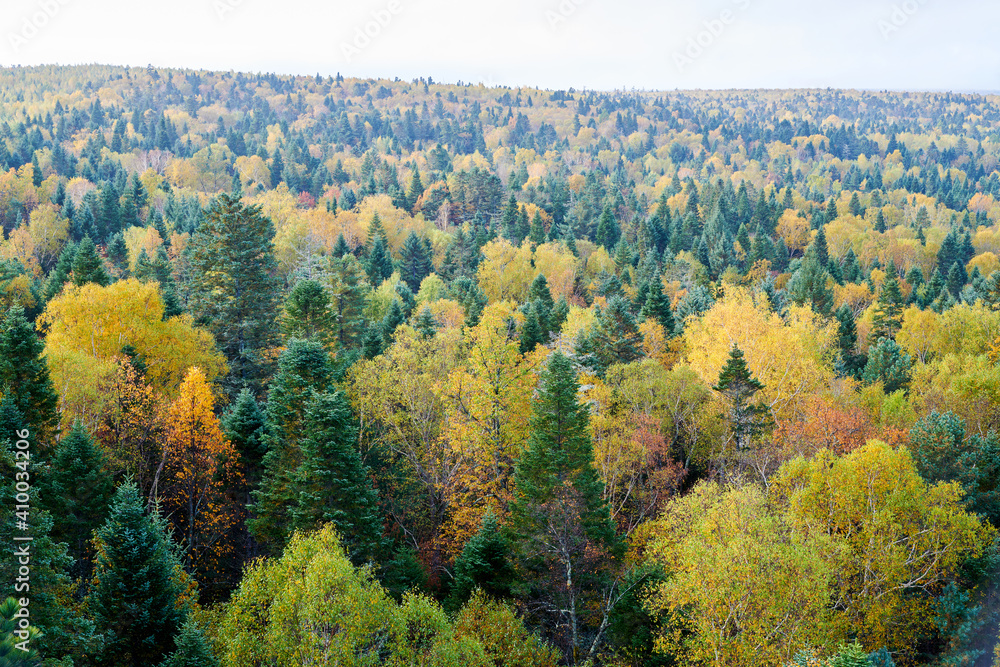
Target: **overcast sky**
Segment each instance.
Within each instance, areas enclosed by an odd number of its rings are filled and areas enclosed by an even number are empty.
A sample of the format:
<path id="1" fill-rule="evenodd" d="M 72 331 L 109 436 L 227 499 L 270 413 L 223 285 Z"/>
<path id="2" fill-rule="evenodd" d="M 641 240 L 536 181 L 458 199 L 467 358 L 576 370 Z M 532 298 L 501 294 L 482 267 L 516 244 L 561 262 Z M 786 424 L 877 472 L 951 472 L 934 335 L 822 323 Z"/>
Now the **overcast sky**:
<path id="1" fill-rule="evenodd" d="M 983 0 L 710 0 L 703 2 L 672 0 L 334 0 L 173 0 L 153 3 L 140 0 L 5 0 L 0 22 L 0 64 L 99 63 L 310 74 L 314 73 L 410 79 L 426 75 L 443 82 L 465 81 L 559 89 L 821 87 L 914 90 L 1000 91 L 1000 41 L 994 33 L 1000 22 L 1000 3 Z"/>

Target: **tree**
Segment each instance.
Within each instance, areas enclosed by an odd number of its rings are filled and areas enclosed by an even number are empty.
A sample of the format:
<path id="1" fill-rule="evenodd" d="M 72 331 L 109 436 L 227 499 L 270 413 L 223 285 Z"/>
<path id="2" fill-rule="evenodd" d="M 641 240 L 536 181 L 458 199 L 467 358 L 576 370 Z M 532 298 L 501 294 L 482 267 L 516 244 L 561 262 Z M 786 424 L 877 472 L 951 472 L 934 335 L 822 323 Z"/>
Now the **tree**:
<path id="1" fill-rule="evenodd" d="M 792 301 L 798 305 L 808 304 L 816 312 L 825 315 L 829 314 L 833 300 L 833 292 L 826 286 L 829 275 L 826 269 L 827 263 L 822 261 L 816 244 L 812 244 L 807 251 L 804 260 L 788 284 L 788 291 Z"/>
<path id="2" fill-rule="evenodd" d="M 86 235 L 80 243 L 75 254 L 72 266 L 74 285 L 81 286 L 91 282 L 103 286 L 107 286 L 111 281 L 103 262 L 90 238 Z"/>
<path id="3" fill-rule="evenodd" d="M 617 363 L 628 363 L 641 357 L 641 343 L 642 339 L 626 298 L 622 296 L 615 296 L 610 299 L 606 308 L 601 311 L 595 326 L 588 338 L 587 343 L 598 372 L 603 373 L 611 365 Z"/>
<path id="4" fill-rule="evenodd" d="M 898 279 L 893 271 L 887 277 L 881 288 L 875 307 L 871 333 L 871 340 L 876 341 L 881 338 L 894 339 L 902 324 L 902 314 L 904 303 Z"/>
<path id="5" fill-rule="evenodd" d="M 368 254 L 366 269 L 369 281 L 373 287 L 377 287 L 380 285 L 393 274 L 394 268 L 391 256 L 387 247 L 385 239 L 383 235 L 379 234 L 375 236 Z"/>
<path id="6" fill-rule="evenodd" d="M 303 429 L 305 436 L 301 444 L 302 459 L 292 478 L 294 500 L 288 520 L 292 530 L 311 531 L 329 522 L 335 527 L 352 562 L 359 564 L 373 561 L 380 553 L 383 547 L 381 517 L 377 496 L 369 472 L 356 448 L 357 431 L 346 396 L 340 391 L 333 393 L 313 393 L 307 404 Z"/>
<path id="7" fill-rule="evenodd" d="M 857 352 L 857 330 L 853 313 L 849 305 L 845 303 L 834 314 L 838 322 L 837 339 L 837 345 L 840 353 L 837 363 L 838 373 L 848 377 L 860 378 L 866 358 Z"/>
<path id="8" fill-rule="evenodd" d="M 248 522 L 248 527 L 260 542 L 274 551 L 284 545 L 290 534 L 288 519 L 291 510 L 297 502 L 294 474 L 302 460 L 301 442 L 305 435 L 304 430 L 307 406 L 313 391 L 326 391 L 333 377 L 328 354 L 318 342 L 292 339 L 279 360 L 279 370 L 272 381 L 266 409 L 267 423 L 264 439 L 268 449 L 263 459 L 263 473 L 260 488 L 253 493 L 253 502 L 250 509 L 257 516 Z"/>
<path id="9" fill-rule="evenodd" d="M 881 381 L 885 393 L 891 393 L 905 388 L 910 384 L 912 363 L 910 356 L 904 353 L 896 342 L 889 338 L 880 338 L 876 344 L 869 348 L 868 360 L 862 373 L 862 380 L 869 385 Z"/>
<path id="10" fill-rule="evenodd" d="M 178 398 L 169 406 L 160 496 L 178 542 L 185 554 L 185 567 L 204 578 L 217 574 L 221 559 L 230 554 L 233 546 L 227 539 L 232 528 L 240 518 L 240 511 L 231 498 L 230 490 L 240 484 L 238 453 L 224 435 L 214 411 L 214 399 L 204 374 L 199 368 L 192 366 L 181 386 Z"/>
<path id="11" fill-rule="evenodd" d="M 211 648 L 202 630 L 192 619 L 188 619 L 184 624 L 175 640 L 176 650 L 172 653 L 161 663 L 159 667 L 219 667 L 219 661 L 212 652 Z"/>
<path id="12" fill-rule="evenodd" d="M 126 484 L 119 488 L 113 499 L 108 519 L 96 532 L 97 557 L 92 591 L 86 600 L 86 607 L 105 639 L 103 650 L 94 663 L 98 665 L 144 667 L 157 663 L 175 648 L 174 638 L 186 618 L 190 602 L 184 572 L 175 555 L 163 522 L 155 512 L 151 517 L 146 511 L 146 503 L 134 485 Z"/>
<path id="13" fill-rule="evenodd" d="M 223 387 L 233 397 L 245 386 L 259 396 L 272 367 L 271 350 L 275 347 L 278 292 L 273 242 L 275 232 L 271 221 L 263 215 L 259 206 L 247 206 L 227 194 L 222 194 L 213 201 L 204 220 L 191 239 L 190 263 L 192 272 L 189 305 L 195 319 L 211 331 L 220 350 L 228 361 L 230 371 L 223 381 Z"/>
<path id="14" fill-rule="evenodd" d="M 446 606 L 453 611 L 459 610 L 477 590 L 495 600 L 511 597 L 516 580 L 516 573 L 512 565 L 511 547 L 493 512 L 489 509 L 484 516 L 480 528 L 465 545 L 455 562 L 454 579 Z"/>
<path id="15" fill-rule="evenodd" d="M 330 300 L 323 286 L 315 280 L 304 279 L 299 281 L 286 298 L 284 310 L 281 320 L 281 328 L 285 338 L 315 339 L 328 349 L 332 348 L 336 331 L 336 320 L 331 308 Z"/>
<path id="16" fill-rule="evenodd" d="M 357 258 L 349 253 L 341 258 L 331 260 L 329 274 L 326 287 L 331 300 L 331 311 L 333 315 L 335 339 L 340 350 L 347 350 L 358 345 L 365 329 L 365 324 L 363 314 L 368 286 L 363 280 L 364 270 Z"/>
<path id="17" fill-rule="evenodd" d="M 742 351 L 734 345 L 713 389 L 721 394 L 727 403 L 727 414 L 730 438 L 738 455 L 744 455 L 750 450 L 755 440 L 765 433 L 771 424 L 770 413 L 766 405 L 752 402 L 756 394 L 764 388 L 763 384 L 753 376 L 748 367 Z"/>
<path id="18" fill-rule="evenodd" d="M 416 234 L 411 231 L 404 241 L 400 251 L 400 274 L 403 281 L 408 285 L 412 292 L 417 293 L 424 278 L 433 273 L 434 267 L 429 254 L 424 244 Z"/>
<path id="19" fill-rule="evenodd" d="M 74 561 L 72 572 L 76 577 L 89 578 L 93 556 L 90 540 L 93 531 L 104 522 L 114 490 L 105 455 L 95 444 L 81 424 L 77 422 L 70 431 L 58 443 L 51 461 L 51 472 L 43 485 L 43 498 L 46 508 L 60 520 L 53 525 L 52 538 L 67 544 Z"/>
<path id="20" fill-rule="evenodd" d="M 13 306 L 5 314 L 0 326 L 0 395 L 10 398 L 24 420 L 19 428 L 30 430 L 28 440 L 45 451 L 50 447 L 58 429 L 59 419 L 57 412 L 58 399 L 53 387 L 46 358 L 43 353 L 43 345 L 29 323 L 21 306 Z"/>
<path id="21" fill-rule="evenodd" d="M 644 318 L 651 319 L 661 325 L 668 336 L 673 334 L 675 322 L 669 299 L 664 293 L 662 282 L 658 274 L 652 280 L 640 313 Z"/>
<path id="22" fill-rule="evenodd" d="M 605 206 L 599 220 L 594 239 L 597 244 L 611 250 L 616 246 L 621 235 L 621 230 L 610 205 Z"/>
<path id="23" fill-rule="evenodd" d="M 518 461 L 515 470 L 513 500 L 508 528 L 514 548 L 522 595 L 532 601 L 554 625 L 546 624 L 559 638 L 574 663 L 581 654 L 594 656 L 599 648 L 615 595 L 608 593 L 614 586 L 613 570 L 621 548 L 608 507 L 603 498 L 601 481 L 594 467 L 588 410 L 577 398 L 579 386 L 570 360 L 557 350 L 551 357 L 541 376 L 538 396 L 534 403 L 527 448 Z"/>

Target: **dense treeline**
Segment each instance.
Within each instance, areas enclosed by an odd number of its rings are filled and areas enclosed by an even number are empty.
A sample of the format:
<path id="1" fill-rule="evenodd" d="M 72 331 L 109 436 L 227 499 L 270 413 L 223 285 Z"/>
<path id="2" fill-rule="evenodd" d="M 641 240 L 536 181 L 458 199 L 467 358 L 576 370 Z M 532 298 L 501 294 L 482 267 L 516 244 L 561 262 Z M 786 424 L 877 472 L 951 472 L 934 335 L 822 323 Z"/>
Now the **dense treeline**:
<path id="1" fill-rule="evenodd" d="M 991 96 L 817 91 L 630 92 L 552 91 L 397 81 L 85 66 L 0 69 L 0 306 L 0 419 L 4 541 L 16 534 L 15 472 L 31 472 L 32 642 L 49 665 L 482 664 L 727 665 L 968 664 L 986 648 L 1000 509 L 1000 99 Z M 17 458 L 16 432 L 30 431 L 31 463 Z M 15 607 L 0 606 L 9 650 Z M 1 561 L 12 597 L 17 562 Z"/>

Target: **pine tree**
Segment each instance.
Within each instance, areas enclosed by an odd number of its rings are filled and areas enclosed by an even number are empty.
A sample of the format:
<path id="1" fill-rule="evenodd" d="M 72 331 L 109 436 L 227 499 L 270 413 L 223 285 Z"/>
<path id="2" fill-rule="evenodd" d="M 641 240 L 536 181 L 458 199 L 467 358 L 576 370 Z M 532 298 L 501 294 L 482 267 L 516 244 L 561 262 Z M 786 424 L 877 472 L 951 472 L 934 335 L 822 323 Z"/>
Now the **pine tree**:
<path id="1" fill-rule="evenodd" d="M 175 639 L 176 650 L 167 657 L 158 667 L 219 667 L 219 662 L 212 652 L 208 641 L 203 632 L 193 619 L 188 618 Z"/>
<path id="2" fill-rule="evenodd" d="M 53 525 L 52 538 L 67 544 L 71 555 L 75 561 L 72 573 L 75 578 L 89 578 L 93 555 L 90 542 L 92 532 L 104 522 L 114 491 L 112 480 L 105 455 L 78 421 L 67 435 L 62 438 L 56 448 L 49 467 L 51 472 L 42 484 L 42 496 L 45 507 L 60 520 Z"/>
<path id="3" fill-rule="evenodd" d="M 292 483 L 295 494 L 289 518 L 290 528 L 298 530 L 314 530 L 326 523 L 333 523 L 352 560 L 357 564 L 371 561 L 380 554 L 383 546 L 381 518 L 377 495 L 368 470 L 356 448 L 357 430 L 346 396 L 340 391 L 332 393 L 313 393 L 307 405 L 303 429 L 305 436 L 301 444 L 302 460 L 292 476 Z"/>
<path id="4" fill-rule="evenodd" d="M 36 452 L 45 452 L 51 444 L 58 429 L 59 417 L 57 410 L 58 398 L 54 390 L 44 352 L 44 345 L 35 332 L 34 328 L 26 318 L 22 306 L 10 307 L 0 325 L 0 395 L 10 400 L 23 419 L 19 428 L 31 431 L 28 440 L 35 446 L 42 445 Z M 0 434 L 0 442 L 7 435 Z"/>
<path id="5" fill-rule="evenodd" d="M 103 262 L 89 236 L 83 238 L 78 247 L 73 262 L 73 281 L 75 285 L 81 286 L 92 282 L 102 286 L 108 286 L 111 281 Z"/>
<path id="6" fill-rule="evenodd" d="M 287 338 L 311 339 L 319 342 L 329 350 L 333 347 L 336 325 L 334 315 L 330 307 L 330 300 L 323 286 L 318 281 L 306 279 L 298 281 L 286 299 L 284 309 L 280 322 L 283 335 Z"/>
<path id="7" fill-rule="evenodd" d="M 551 357 L 541 376 L 537 398 L 534 402 L 527 447 L 516 465 L 508 531 L 515 555 L 521 595 L 555 614 L 559 625 L 570 630 L 563 642 L 570 656 L 583 647 L 588 612 L 601 605 L 601 594 L 606 588 L 609 571 L 622 551 L 607 504 L 603 498 L 603 483 L 594 467 L 588 408 L 577 399 L 579 387 L 571 362 L 558 350 Z"/>
<path id="8" fill-rule="evenodd" d="M 761 403 L 752 403 L 753 397 L 764 388 L 763 384 L 754 378 L 745 361 L 744 354 L 735 344 L 731 350 L 726 364 L 720 373 L 717 384 L 712 388 L 724 396 L 728 404 L 728 413 L 729 429 L 737 452 L 743 453 L 749 450 L 753 441 L 765 432 L 770 423 L 768 408 Z"/>
<path id="9" fill-rule="evenodd" d="M 499 600 L 511 597 L 516 577 L 512 562 L 511 546 L 491 509 L 487 511 L 483 518 L 480 528 L 469 540 L 455 561 L 454 578 L 451 592 L 445 605 L 451 612 L 457 612 L 468 600 L 477 588 L 492 599 Z"/>
<path id="10" fill-rule="evenodd" d="M 187 616 L 182 566 L 174 553 L 162 519 L 146 514 L 146 501 L 133 484 L 126 484 L 118 489 L 113 499 L 107 521 L 96 531 L 97 551 L 93 588 L 86 601 L 86 608 L 105 640 L 101 655 L 94 661 L 95 665 L 145 667 L 158 663 L 175 648 L 174 638 Z"/>
<path id="11" fill-rule="evenodd" d="M 400 272 L 401 278 L 414 293 L 418 292 L 422 281 L 433 272 L 434 268 L 430 255 L 426 251 L 424 245 L 416 234 L 412 230 L 405 240 L 400 252 Z"/>
<path id="12" fill-rule="evenodd" d="M 214 200 L 205 219 L 191 239 L 190 267 L 192 271 L 190 309 L 196 320 L 211 331 L 221 352 L 225 355 L 229 365 L 229 373 L 222 381 L 223 388 L 233 397 L 245 386 L 259 396 L 273 367 L 268 352 L 276 346 L 279 287 L 276 277 L 277 268 L 273 247 L 274 229 L 271 221 L 262 214 L 259 206 L 246 206 L 225 193 Z"/>
<path id="13" fill-rule="evenodd" d="M 868 359 L 862 374 L 862 380 L 867 384 L 882 382 L 884 391 L 888 394 L 907 387 L 911 379 L 910 374 L 912 363 L 910 356 L 904 353 L 897 343 L 893 339 L 882 337 L 869 348 Z"/>

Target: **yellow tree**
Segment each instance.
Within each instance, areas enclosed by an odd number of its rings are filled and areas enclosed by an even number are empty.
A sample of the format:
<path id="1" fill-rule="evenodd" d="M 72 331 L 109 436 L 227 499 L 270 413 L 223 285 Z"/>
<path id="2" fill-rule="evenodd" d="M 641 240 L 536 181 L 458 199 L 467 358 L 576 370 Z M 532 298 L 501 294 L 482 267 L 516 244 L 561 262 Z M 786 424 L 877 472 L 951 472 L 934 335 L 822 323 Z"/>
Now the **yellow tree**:
<path id="1" fill-rule="evenodd" d="M 537 272 L 531 267 L 532 253 L 529 243 L 516 248 L 504 238 L 488 242 L 482 249 L 483 257 L 478 270 L 478 284 L 491 302 L 512 299 L 519 302 L 523 301 Z"/>
<path id="2" fill-rule="evenodd" d="M 920 478 L 909 452 L 872 441 L 841 459 L 824 450 L 811 459 L 797 458 L 782 466 L 772 485 L 774 500 L 786 510 L 789 522 L 801 538 L 829 537 L 835 545 L 823 557 L 837 569 L 835 605 L 842 631 L 856 634 L 864 646 L 874 648 L 886 646 L 905 655 L 911 653 L 918 637 L 932 627 L 934 600 L 948 582 L 954 580 L 963 561 L 979 556 L 997 532 L 963 510 L 961 485 L 954 483 L 927 484 Z"/>
<path id="3" fill-rule="evenodd" d="M 448 400 L 445 437 L 460 466 L 453 483 L 446 491 L 451 514 L 445 533 L 449 556 L 454 556 L 470 536 L 475 532 L 486 509 L 491 506 L 498 517 L 505 517 L 511 497 L 513 466 L 527 439 L 532 390 L 536 381 L 533 372 L 533 362 L 520 354 L 516 329 L 509 324 L 516 318 L 514 303 L 504 301 L 487 306 L 478 325 L 468 331 L 469 356 L 465 364 L 451 373 L 445 389 Z"/>
<path id="4" fill-rule="evenodd" d="M 239 510 L 232 492 L 240 483 L 239 454 L 224 435 L 218 419 L 214 413 L 214 399 L 204 371 L 192 366 L 181 385 L 179 395 L 169 407 L 164 450 L 162 479 L 159 483 L 158 494 L 180 544 L 185 550 L 187 567 L 204 575 L 217 573 L 219 562 L 234 546 L 225 539 L 239 518 Z"/>

